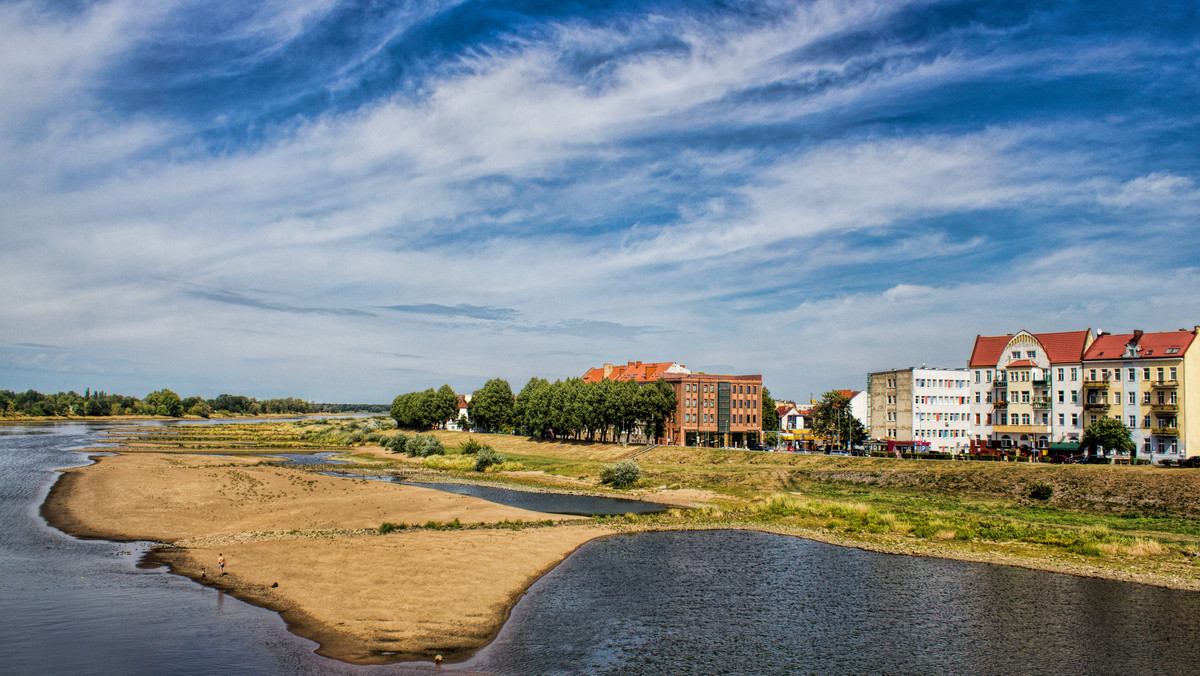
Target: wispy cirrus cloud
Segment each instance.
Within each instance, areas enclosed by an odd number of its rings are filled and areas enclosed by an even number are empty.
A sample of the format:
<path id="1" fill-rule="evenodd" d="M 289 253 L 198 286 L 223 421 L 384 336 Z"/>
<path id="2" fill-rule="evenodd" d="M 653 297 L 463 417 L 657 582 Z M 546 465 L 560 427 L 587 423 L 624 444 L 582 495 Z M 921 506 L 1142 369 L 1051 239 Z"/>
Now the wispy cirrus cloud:
<path id="1" fill-rule="evenodd" d="M 1106 7 L 969 2 L 631 3 L 596 11 L 572 5 L 520 10 L 451 2 L 377 3 L 369 13 L 353 3 L 161 3 L 150 9 L 120 1 L 90 3 L 75 11 L 31 0 L 0 8 L 5 68 L 0 79 L 0 228 L 0 283 L 15 291 L 0 298 L 0 342 L 58 344 L 75 356 L 40 387 L 135 356 L 153 377 L 254 394 L 386 400 L 441 373 L 458 388 L 473 388 L 489 377 L 564 377 L 621 358 L 743 365 L 784 395 L 858 383 L 867 353 L 894 361 L 982 332 L 1012 330 L 1032 313 L 1066 329 L 1094 323 L 1152 325 L 1115 279 L 1170 278 L 1184 296 L 1200 296 L 1194 272 L 1200 154 L 1194 13 L 1183 1 L 1146 12 L 1114 3 Z M 1075 259 L 1118 249 L 1124 258 L 1100 274 Z M 1036 300 L 996 282 L 1037 276 Z M 1187 303 L 1159 310 L 1158 321 L 1187 326 Z M 828 360 L 825 343 L 857 346 L 856 353 Z"/>

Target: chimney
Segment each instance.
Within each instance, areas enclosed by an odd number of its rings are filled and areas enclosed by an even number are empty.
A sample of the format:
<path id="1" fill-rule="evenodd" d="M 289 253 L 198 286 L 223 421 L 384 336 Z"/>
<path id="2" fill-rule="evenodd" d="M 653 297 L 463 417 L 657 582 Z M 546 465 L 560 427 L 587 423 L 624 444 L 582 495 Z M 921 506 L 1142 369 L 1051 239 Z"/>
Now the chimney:
<path id="1" fill-rule="evenodd" d="M 607 379 L 610 377 L 614 367 L 612 363 L 605 363 L 603 366 L 603 378 Z"/>
<path id="2" fill-rule="evenodd" d="M 1139 342 L 1141 337 L 1144 335 L 1143 331 L 1139 329 L 1140 330 L 1134 330 L 1132 339 L 1131 339 L 1130 343 L 1135 345 Z"/>

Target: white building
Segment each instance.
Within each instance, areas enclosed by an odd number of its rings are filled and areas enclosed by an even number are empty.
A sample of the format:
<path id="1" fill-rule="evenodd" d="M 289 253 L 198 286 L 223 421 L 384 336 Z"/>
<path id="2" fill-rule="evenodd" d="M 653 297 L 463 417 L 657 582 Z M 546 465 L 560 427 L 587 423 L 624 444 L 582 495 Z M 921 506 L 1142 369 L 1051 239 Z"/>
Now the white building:
<path id="1" fill-rule="evenodd" d="M 1026 331 L 1001 336 L 977 337 L 968 365 L 971 372 L 969 414 L 972 445 L 978 448 L 1011 448 L 1048 451 L 1054 443 L 1077 446 L 1086 425 L 1082 415 L 1083 355 L 1095 338 L 1091 329 L 1081 331 L 1033 334 Z"/>
<path id="2" fill-rule="evenodd" d="M 894 440 L 904 442 L 928 442 L 928 452 L 963 453 L 970 447 L 969 414 L 970 372 L 965 369 L 944 369 L 923 367 L 870 373 L 868 377 L 869 429 L 872 438 Z"/>

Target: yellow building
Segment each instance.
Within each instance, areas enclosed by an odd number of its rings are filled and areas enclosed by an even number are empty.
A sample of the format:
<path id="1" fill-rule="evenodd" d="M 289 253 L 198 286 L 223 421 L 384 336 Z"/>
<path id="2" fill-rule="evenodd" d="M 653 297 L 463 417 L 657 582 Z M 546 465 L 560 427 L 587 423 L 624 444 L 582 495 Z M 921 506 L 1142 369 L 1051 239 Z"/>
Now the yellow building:
<path id="1" fill-rule="evenodd" d="M 1129 334 L 1099 334 L 1084 355 L 1082 393 L 1084 427 L 1105 416 L 1120 420 L 1130 428 L 1140 456 L 1156 463 L 1166 460 L 1178 461 L 1192 455 L 1200 455 L 1200 356 L 1189 356 L 1189 350 L 1200 330 L 1199 325 L 1192 330 L 1148 333 L 1139 330 Z"/>

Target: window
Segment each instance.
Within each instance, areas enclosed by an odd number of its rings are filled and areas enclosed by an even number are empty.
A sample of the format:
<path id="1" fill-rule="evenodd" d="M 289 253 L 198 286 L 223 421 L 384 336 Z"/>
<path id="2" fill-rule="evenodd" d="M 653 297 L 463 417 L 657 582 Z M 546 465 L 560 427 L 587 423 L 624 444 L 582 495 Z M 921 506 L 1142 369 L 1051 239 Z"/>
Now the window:
<path id="1" fill-rule="evenodd" d="M 1144 428 L 1148 429 L 1150 426 L 1150 416 L 1146 414 L 1143 418 L 1142 428 Z"/>
<path id="2" fill-rule="evenodd" d="M 1094 381 L 1096 380 L 1096 369 L 1089 369 L 1089 375 L 1088 379 Z"/>
<path id="3" fill-rule="evenodd" d="M 1079 423 L 1078 418 L 1078 414 L 1076 413 L 1072 413 L 1071 416 L 1071 425 L 1074 426 L 1078 426 Z"/>
<path id="4" fill-rule="evenodd" d="M 1065 403 L 1065 393 L 1063 390 L 1059 390 L 1058 393 L 1058 402 L 1061 403 Z"/>
<path id="5" fill-rule="evenodd" d="M 1174 355 L 1179 353 L 1179 348 L 1175 347 L 1172 347 L 1165 350 L 1165 354 L 1170 355 Z"/>
<path id="6" fill-rule="evenodd" d="M 979 392 L 975 392 L 975 403 L 977 404 L 981 403 L 981 393 Z"/>
<path id="7" fill-rule="evenodd" d="M 1024 391 L 1020 394 L 1022 394 L 1022 403 L 1030 403 L 1030 395 L 1029 391 Z"/>
<path id="8" fill-rule="evenodd" d="M 1072 366 L 1071 371 L 1071 380 L 1073 381 L 1077 380 L 1078 373 L 1077 372 L 1077 368 Z"/>
<path id="9" fill-rule="evenodd" d="M 1149 367 L 1145 367 L 1141 370 L 1143 371 L 1142 378 L 1143 380 L 1148 381 L 1152 378 L 1150 375 L 1151 371 Z"/>
<path id="10" fill-rule="evenodd" d="M 1137 416 L 1135 415 L 1130 415 L 1128 418 L 1128 427 L 1131 429 L 1136 428 Z"/>
<path id="11" fill-rule="evenodd" d="M 991 371 L 987 370 L 986 372 L 985 370 L 985 380 L 987 381 L 991 381 L 992 379 Z"/>
<path id="12" fill-rule="evenodd" d="M 1137 395 L 1136 391 L 1129 391 L 1128 394 L 1128 403 L 1132 405 L 1136 405 L 1137 401 Z"/>
<path id="13" fill-rule="evenodd" d="M 1143 393 L 1143 399 L 1142 404 L 1147 405 L 1151 404 L 1151 392 L 1147 391 Z"/>
<path id="14" fill-rule="evenodd" d="M 1065 380 L 1064 379 L 1064 369 L 1060 367 L 1060 368 L 1057 369 L 1057 376 L 1059 381 Z"/>
<path id="15" fill-rule="evenodd" d="M 974 424 L 979 425 L 981 416 L 978 412 L 975 415 L 975 419 Z"/>
<path id="16" fill-rule="evenodd" d="M 1030 414 L 1026 413 L 1021 415 L 1022 423 L 1020 424 L 1027 425 L 1031 425 L 1031 418 Z"/>
<path id="17" fill-rule="evenodd" d="M 1164 368 L 1160 367 L 1157 370 L 1157 378 L 1160 383 L 1164 381 Z"/>
<path id="18" fill-rule="evenodd" d="M 999 425 L 1007 425 L 1007 413 L 1002 412 L 998 414 L 999 416 Z"/>
<path id="19" fill-rule="evenodd" d="M 1058 425 L 1062 426 L 1065 425 L 1065 414 L 1059 412 L 1058 417 Z"/>
<path id="20" fill-rule="evenodd" d="M 1136 368 L 1128 368 L 1128 380 L 1133 383 L 1136 379 Z"/>
<path id="21" fill-rule="evenodd" d="M 1071 399 L 1072 403 L 1078 403 L 1078 394 L 1079 394 L 1077 390 L 1072 390 L 1071 393 Z"/>
<path id="22" fill-rule="evenodd" d="M 1017 360 L 1015 359 L 1020 359 L 1021 354 L 1022 353 L 1018 350 L 1011 352 L 1012 359 Z"/>
<path id="23" fill-rule="evenodd" d="M 1177 380 L 1177 367 L 1169 367 L 1169 380 L 1173 381 Z M 1167 351 L 1170 353 L 1170 350 Z"/>

